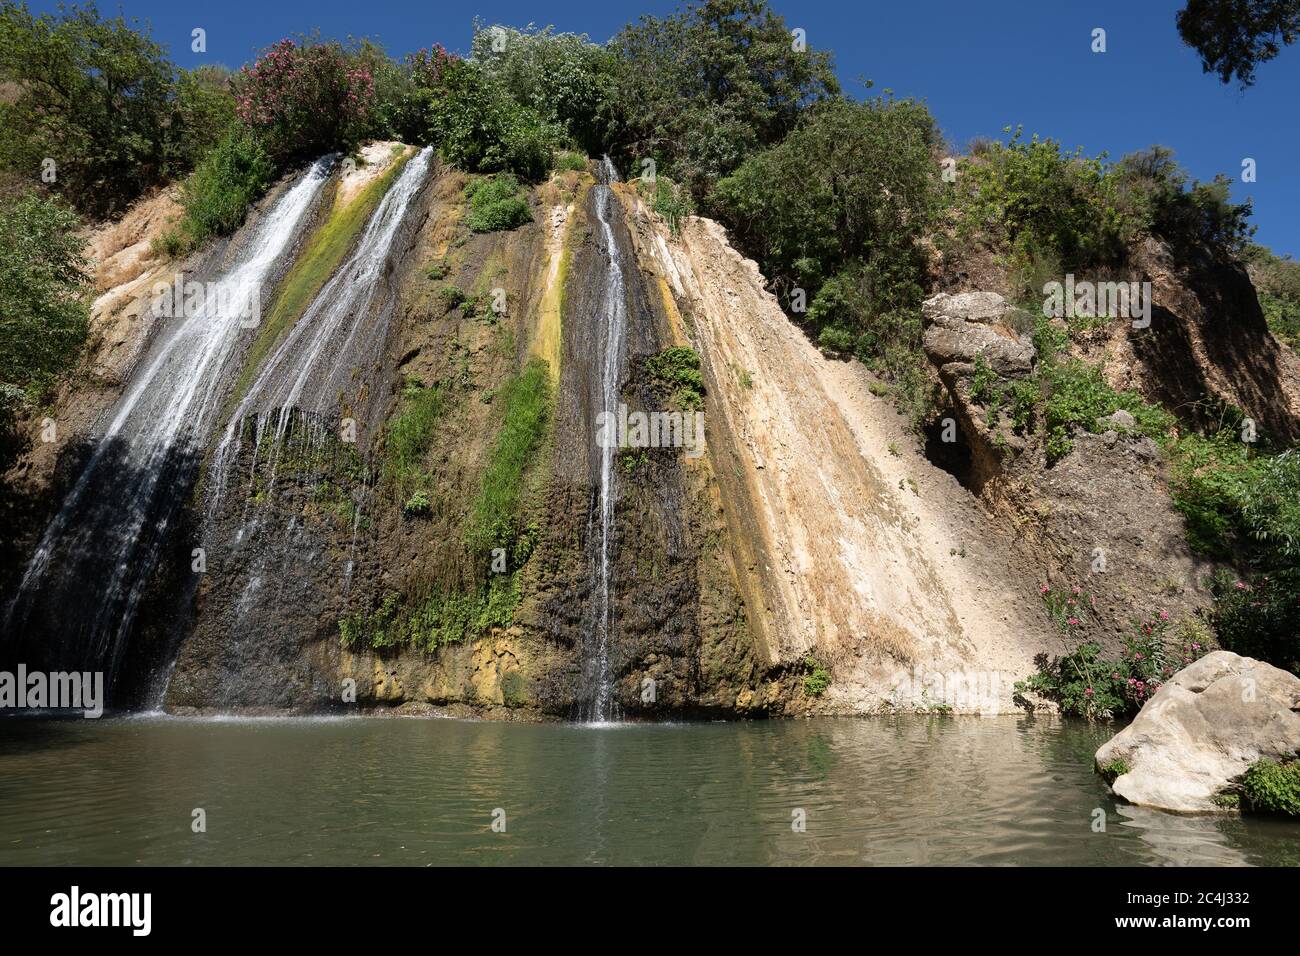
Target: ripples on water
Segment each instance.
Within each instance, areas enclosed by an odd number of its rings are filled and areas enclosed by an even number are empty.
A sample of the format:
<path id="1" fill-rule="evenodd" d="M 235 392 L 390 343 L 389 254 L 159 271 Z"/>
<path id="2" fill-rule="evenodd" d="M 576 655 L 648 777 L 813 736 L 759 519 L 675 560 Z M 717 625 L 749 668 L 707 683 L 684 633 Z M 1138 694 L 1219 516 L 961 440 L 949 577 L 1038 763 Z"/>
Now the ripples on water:
<path id="1" fill-rule="evenodd" d="M 947 865 L 1300 864 L 1300 825 L 1229 817 L 1181 817 L 1115 804 L 1091 770 L 1091 755 L 1108 734 L 1102 729 L 1015 718 L 772 721 L 743 723 L 587 726 L 392 719 L 189 720 L 145 717 L 115 720 L 0 720 L 0 864 L 942 864 Z M 207 812 L 207 833 L 191 833 L 191 812 L 199 806 Z M 792 832 L 792 812 L 806 810 L 807 832 Z M 490 829 L 495 808 L 505 809 L 507 832 Z M 1106 832 L 1091 831 L 1095 808 L 1106 813 Z"/>

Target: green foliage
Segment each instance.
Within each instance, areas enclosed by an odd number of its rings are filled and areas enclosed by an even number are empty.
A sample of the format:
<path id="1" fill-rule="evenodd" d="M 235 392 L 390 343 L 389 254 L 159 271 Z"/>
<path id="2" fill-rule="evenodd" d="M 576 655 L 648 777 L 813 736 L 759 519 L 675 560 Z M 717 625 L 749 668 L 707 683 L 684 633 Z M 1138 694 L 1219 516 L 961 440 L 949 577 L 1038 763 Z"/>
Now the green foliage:
<path id="1" fill-rule="evenodd" d="M 707 0 L 664 18 L 646 17 L 626 27 L 612 41 L 612 80 L 609 98 L 612 140 L 620 154 L 638 160 L 654 156 L 660 163 L 659 174 L 668 173 L 701 200 L 719 178 L 734 170 L 751 152 L 779 142 L 794 126 L 802 109 L 812 101 L 839 93 L 829 55 L 820 51 L 792 49 L 790 29 L 764 0 Z"/>
<path id="2" fill-rule="evenodd" d="M 464 191 L 469 204 L 469 210 L 465 218 L 466 225 L 474 232 L 486 232 L 510 230 L 533 220 L 531 208 L 515 177 L 509 173 L 472 180 Z"/>
<path id="3" fill-rule="evenodd" d="M 1260 454 L 1238 439 L 1238 431 L 1228 426 L 1209 438 L 1190 434 L 1179 443 L 1173 469 L 1172 486 L 1174 504 L 1186 517 L 1190 542 L 1195 549 L 1212 557 L 1225 558 L 1242 555 L 1249 565 L 1266 570 L 1300 563 L 1300 451 L 1290 450 L 1278 455 Z"/>
<path id="4" fill-rule="evenodd" d="M 852 353 L 900 385 L 899 397 L 917 418 L 928 408 L 930 392 L 921 351 L 920 302 L 924 292 L 926 259 L 920 242 L 931 226 L 939 203 L 938 165 L 931 160 L 939 140 L 932 117 L 921 103 L 883 98 L 865 103 L 834 100 L 810 109 L 783 143 L 750 156 L 733 174 L 721 180 L 709 198 L 746 252 L 756 257 L 782 300 L 794 304 L 797 289 L 808 302 L 807 312 L 793 317 L 803 320 L 819 345 L 828 352 Z"/>
<path id="5" fill-rule="evenodd" d="M 989 142 L 979 156 L 964 163 L 951 194 L 958 224 L 955 238 L 962 244 L 978 237 L 1012 253 L 1013 267 L 1036 282 L 1038 273 L 1055 274 L 1117 259 L 1121 251 L 1123 239 L 1134 228 L 1107 199 L 1103 159 L 1083 157 L 1081 150 L 1065 152 L 1058 141 L 1034 137 L 1027 142 L 1018 128 L 1007 143 Z M 1044 254 L 1050 258 L 1042 267 L 1030 267 L 1035 255 L 1041 261 Z M 1041 285 L 1021 290 L 1037 295 Z"/>
<path id="6" fill-rule="evenodd" d="M 813 697 L 820 697 L 828 688 L 832 681 L 831 673 L 810 655 L 805 658 L 803 665 L 806 671 L 803 682 L 803 689 L 806 696 Z"/>
<path id="7" fill-rule="evenodd" d="M 702 408 L 705 391 L 700 358 L 693 348 L 685 346 L 674 346 L 644 358 L 644 367 L 659 390 L 672 403 L 682 410 L 693 411 Z"/>
<path id="8" fill-rule="evenodd" d="M 1185 635 L 1171 636 L 1168 616 L 1164 611 L 1134 623 L 1134 628 L 1124 641 L 1125 647 L 1119 660 L 1101 657 L 1101 645 L 1086 641 L 1069 654 L 1053 659 L 1042 653 L 1036 657 L 1037 672 L 1013 687 L 1020 701 L 1028 691 L 1056 703 L 1063 715 L 1095 720 L 1134 715 L 1170 676 L 1207 653 L 1208 647 Z M 1079 623 L 1064 596 L 1044 588 L 1044 599 L 1052 615 L 1067 633 Z M 1073 588 L 1071 596 L 1077 598 L 1082 592 Z"/>
<path id="9" fill-rule="evenodd" d="M 1130 772 L 1131 768 L 1126 761 L 1117 758 L 1102 766 L 1096 767 L 1097 771 L 1108 784 L 1113 784 L 1117 778 Z"/>
<path id="10" fill-rule="evenodd" d="M 40 399 L 41 393 L 76 362 L 87 333 L 90 312 L 85 294 L 89 284 L 79 231 L 81 224 L 77 215 L 57 202 L 34 195 L 0 207 L 0 425 L 11 415 L 16 406 Z"/>
<path id="11" fill-rule="evenodd" d="M 469 592 L 451 592 L 433 591 L 409 605 L 398 594 L 390 592 L 374 611 L 358 611 L 340 618 L 339 625 L 341 643 L 348 648 L 368 647 L 377 651 L 407 645 L 431 654 L 441 647 L 476 639 L 496 628 L 509 627 L 520 597 L 515 575 L 497 575 L 479 588 Z"/>
<path id="12" fill-rule="evenodd" d="M 1264 247 L 1253 244 L 1247 247 L 1245 256 L 1249 264 L 1249 272 L 1257 293 L 1261 308 L 1269 328 L 1278 339 L 1300 351 L 1300 264 L 1289 257 L 1277 257 Z"/>
<path id="13" fill-rule="evenodd" d="M 173 254 L 194 248 L 210 237 L 230 234 L 242 224 L 250 205 L 263 194 L 274 177 L 269 158 L 246 128 L 235 127 L 211 150 L 184 184 L 181 200 L 186 210 L 182 220 L 163 242 L 163 249 Z"/>
<path id="14" fill-rule="evenodd" d="M 1300 590 L 1300 567 L 1293 565 L 1257 575 L 1250 580 L 1243 580 L 1223 572 L 1216 576 L 1212 588 L 1215 600 L 1210 616 L 1210 622 L 1221 646 L 1236 653 L 1265 661 L 1300 676 Z"/>
<path id="15" fill-rule="evenodd" d="M 58 13 L 35 16 L 23 5 L 6 0 L 0 4 L 0 81 L 14 85 L 15 99 L 0 103 L 0 163 L 32 183 L 39 181 L 45 158 L 56 162 L 57 181 L 49 185 L 79 210 L 94 217 L 115 214 L 148 187 L 165 181 L 184 167 L 190 137 L 212 135 L 184 125 L 184 118 L 195 119 L 193 97 L 188 95 L 177 112 L 175 70 L 157 43 L 122 17 L 102 19 L 93 4 L 63 8 Z"/>
<path id="16" fill-rule="evenodd" d="M 446 409 L 446 396 L 440 385 L 425 387 L 416 382 L 409 382 L 404 390 L 399 413 L 389 422 L 384 468 L 386 478 L 393 483 L 395 493 L 398 499 L 407 499 L 403 510 L 408 516 L 427 515 L 430 506 L 425 485 L 427 478 L 424 468 L 424 459 L 435 435 L 436 428 Z"/>
<path id="17" fill-rule="evenodd" d="M 527 556 L 516 553 L 522 537 L 520 499 L 525 473 L 545 435 L 549 420 L 551 399 L 548 368 L 544 360 L 534 359 L 520 374 L 502 387 L 499 394 L 503 409 L 503 421 L 490 455 L 477 497 L 471 507 L 465 536 L 466 544 L 472 552 L 483 556 L 498 547 L 505 548 L 512 558 L 512 566 L 518 567 Z"/>
<path id="18" fill-rule="evenodd" d="M 490 27 L 475 20 L 471 56 L 489 82 L 504 90 L 516 104 L 559 133 L 556 139 L 568 139 L 594 151 L 604 143 L 602 112 L 610 84 L 610 53 L 583 35 L 555 32 L 552 27 L 517 29 L 498 25 Z M 586 169 L 585 160 L 566 152 L 568 168 Z M 572 165 L 576 157 L 579 166 Z"/>
<path id="19" fill-rule="evenodd" d="M 656 177 L 653 183 L 645 179 L 636 180 L 638 191 L 650 201 L 652 209 L 664 218 L 674 236 L 679 235 L 682 221 L 687 217 L 695 214 L 696 209 L 693 198 L 687 190 L 667 177 L 661 175 Z"/>
<path id="20" fill-rule="evenodd" d="M 1183 42 L 1197 51 L 1201 58 L 1203 72 L 1216 73 L 1225 85 L 1235 77 L 1243 90 L 1255 83 L 1255 68 L 1275 57 L 1283 44 L 1290 45 L 1300 33 L 1300 0 L 1253 0 L 1247 3 L 1240 0 L 1188 0 L 1184 9 L 1177 14 L 1177 27 Z"/>
<path id="21" fill-rule="evenodd" d="M 253 64 L 242 68 L 235 81 L 238 118 L 253 130 L 279 169 L 297 160 L 310 159 L 331 151 L 351 153 L 371 127 L 375 96 L 375 81 L 369 65 L 373 58 L 338 42 L 304 38 L 300 41 L 285 38 L 264 50 Z"/>
<path id="22" fill-rule="evenodd" d="M 1025 138 L 1017 127 L 1006 144 L 991 141 L 965 160 L 949 197 L 955 227 L 948 242 L 961 245 L 978 240 L 1005 254 L 1018 294 L 1037 297 L 1044 283 L 1068 273 L 1121 264 L 1127 245 L 1143 234 L 1157 235 L 1176 246 L 1199 244 L 1227 250 L 1239 250 L 1251 230 L 1246 226 L 1251 204 L 1232 204 L 1229 198 L 1229 181 L 1221 176 L 1209 183 L 1192 182 L 1163 146 L 1137 152 L 1112 165 L 1103 156 L 1085 157 L 1080 149 L 1065 151 L 1056 139 Z"/>
<path id="23" fill-rule="evenodd" d="M 1277 814 L 1293 817 L 1300 817 L 1300 761 L 1280 764 L 1264 758 L 1250 765 L 1243 777 L 1241 786 L 1243 803 L 1252 812 Z"/>
<path id="24" fill-rule="evenodd" d="M 566 138 L 561 127 L 544 119 L 539 113 L 515 100 L 504 83 L 478 63 L 454 60 L 442 74 L 448 91 L 433 104 L 430 123 L 432 140 L 438 142 L 445 161 L 471 172 L 513 172 L 533 182 L 542 179 L 551 168 L 554 149 L 564 144 Z"/>
<path id="25" fill-rule="evenodd" d="M 569 151 L 561 151 L 555 155 L 553 166 L 554 171 L 567 171 L 586 172 L 588 168 L 588 159 L 580 153 Z"/>

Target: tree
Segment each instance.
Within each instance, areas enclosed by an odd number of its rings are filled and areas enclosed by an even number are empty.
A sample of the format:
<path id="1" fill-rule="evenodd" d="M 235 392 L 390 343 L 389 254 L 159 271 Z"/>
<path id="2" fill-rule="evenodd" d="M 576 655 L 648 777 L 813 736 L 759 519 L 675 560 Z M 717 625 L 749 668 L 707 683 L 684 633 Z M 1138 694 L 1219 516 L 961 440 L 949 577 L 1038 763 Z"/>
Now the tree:
<path id="1" fill-rule="evenodd" d="M 1189 0 L 1186 7 L 1177 14 L 1177 27 L 1184 42 L 1200 54 L 1204 72 L 1215 72 L 1225 85 L 1236 78 L 1243 89 L 1254 84 L 1256 67 L 1278 55 L 1282 45 L 1291 45 L 1300 31 L 1300 0 Z"/>
<path id="2" fill-rule="evenodd" d="M 6 419 L 16 406 L 31 400 L 76 361 L 88 328 L 88 309 L 83 293 L 88 283 L 77 215 L 57 202 L 34 194 L 0 208 L 0 409 Z"/>
<path id="3" fill-rule="evenodd" d="M 313 159 L 329 151 L 351 151 L 367 131 L 375 98 L 375 80 L 368 65 L 337 42 L 283 39 L 264 51 L 251 67 L 245 65 L 236 78 L 237 115 L 259 139 L 269 156 L 281 167 L 298 160 Z"/>
<path id="4" fill-rule="evenodd" d="M 110 216 L 146 188 L 172 176 L 173 104 L 174 68 L 164 57 L 162 48 L 144 33 L 133 28 L 121 17 L 103 21 L 93 5 L 67 8 L 58 15 L 33 16 L 25 6 L 6 0 L 0 5 L 0 79 L 18 88 L 14 101 L 0 104 L 0 162 L 34 183 L 44 181 L 84 212 L 98 216 Z"/>
<path id="5" fill-rule="evenodd" d="M 615 148 L 635 160 L 653 157 L 698 197 L 703 197 L 718 179 L 735 169 L 752 152 L 780 141 L 794 127 L 802 111 L 813 102 L 839 93 L 829 54 L 802 48 L 764 0 L 707 0 L 666 18 L 643 17 L 638 24 L 628 26 L 610 42 L 615 52 L 613 90 L 609 105 Z"/>

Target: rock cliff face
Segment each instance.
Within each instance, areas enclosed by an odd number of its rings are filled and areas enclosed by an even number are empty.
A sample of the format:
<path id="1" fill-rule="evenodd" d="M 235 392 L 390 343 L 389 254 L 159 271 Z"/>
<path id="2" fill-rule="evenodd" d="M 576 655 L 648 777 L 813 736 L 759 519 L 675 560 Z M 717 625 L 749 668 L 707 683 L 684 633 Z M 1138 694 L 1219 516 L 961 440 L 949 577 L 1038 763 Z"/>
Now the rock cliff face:
<path id="1" fill-rule="evenodd" d="M 1090 576 L 1097 548 L 1107 551 L 1108 573 L 1094 577 L 1103 640 L 1126 628 L 1133 606 L 1153 599 L 1186 614 L 1202 605 L 1201 567 L 1186 550 L 1154 447 L 1117 421 L 1047 468 L 1013 429 L 989 419 L 978 381 L 985 367 L 1008 382 L 1030 376 L 1038 361 L 1025 316 L 991 293 L 939 296 L 926 303 L 925 348 L 948 394 L 963 467 L 939 468 L 862 365 L 827 359 L 783 313 L 754 264 L 735 252 L 719 224 L 692 216 L 674 234 L 627 184 L 598 185 L 595 172 L 561 172 L 529 193 L 532 221 L 510 231 L 474 233 L 465 222 L 467 176 L 432 161 L 394 211 L 382 205 L 416 159 L 397 144 L 373 144 L 362 167 L 335 174 L 266 292 L 264 326 L 247 337 L 223 412 L 231 430 L 214 435 L 168 553 L 144 602 L 139 632 L 149 654 L 128 659 L 128 670 L 154 668 L 160 646 L 176 648 L 161 700 L 170 711 L 298 712 L 363 707 L 536 719 L 589 714 L 596 681 L 605 679 L 618 716 L 868 713 L 939 708 L 988 714 L 1013 710 L 1012 683 L 1032 670 L 1035 655 L 1066 650 L 1038 597 L 1039 586 Z M 165 264 L 144 251 L 173 206 L 165 195 L 129 214 L 113 237 L 97 237 L 101 287 L 90 385 L 65 395 L 60 419 L 83 435 L 114 401 L 151 332 L 126 312 L 136 289 L 179 266 L 216 276 L 258 222 L 185 264 Z M 696 354 L 704 447 L 620 448 L 608 487 L 598 444 L 611 267 L 621 267 L 626 330 L 615 370 L 618 402 L 629 414 L 695 411 L 655 371 L 663 355 Z M 34 515 L 48 514 L 78 462 L 71 451 L 38 447 L 21 465 Z M 279 348 L 329 319 L 357 331 L 272 374 Z M 607 548 L 611 617 L 607 649 L 596 649 L 600 548 Z M 368 273 L 360 255 L 381 216 L 395 217 L 382 262 Z M 1281 433 L 1295 410 L 1287 392 L 1259 413 Z M 1262 397 L 1269 368 L 1247 389 L 1228 367 L 1206 374 Z M 602 537 L 601 487 L 612 491 L 612 534 Z M 366 285 L 354 308 L 336 308 L 351 283 Z M 1168 310 L 1204 305 L 1163 293 Z M 17 553 L 40 531 L 33 516 Z M 330 388 L 292 389 L 317 377 Z"/>

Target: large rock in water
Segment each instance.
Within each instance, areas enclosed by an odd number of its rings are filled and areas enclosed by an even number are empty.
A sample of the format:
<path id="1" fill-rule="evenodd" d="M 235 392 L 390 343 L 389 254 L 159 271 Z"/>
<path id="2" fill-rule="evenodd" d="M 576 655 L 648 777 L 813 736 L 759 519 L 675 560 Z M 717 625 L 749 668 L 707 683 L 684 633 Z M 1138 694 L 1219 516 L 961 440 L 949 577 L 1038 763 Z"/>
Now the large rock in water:
<path id="1" fill-rule="evenodd" d="M 1130 725 L 1096 751 L 1098 769 L 1122 760 L 1130 769 L 1111 784 L 1116 794 L 1130 803 L 1180 812 L 1201 812 L 1219 810 L 1212 797 L 1244 773 L 1251 763 L 1262 758 L 1278 761 L 1294 758 L 1300 751 L 1300 678 L 1271 665 L 1226 651 L 1216 651 L 1191 664 L 1164 684 Z"/>

